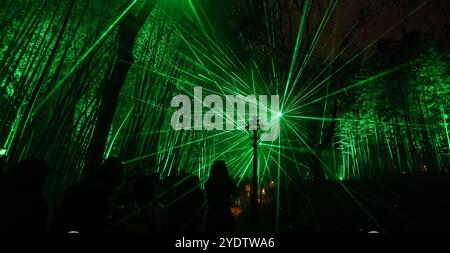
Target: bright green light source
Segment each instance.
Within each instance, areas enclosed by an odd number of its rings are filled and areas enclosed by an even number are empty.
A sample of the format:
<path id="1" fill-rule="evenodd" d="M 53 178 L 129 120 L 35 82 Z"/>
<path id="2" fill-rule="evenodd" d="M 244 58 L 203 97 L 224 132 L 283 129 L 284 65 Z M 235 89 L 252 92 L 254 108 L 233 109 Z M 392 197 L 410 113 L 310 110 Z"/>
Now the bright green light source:
<path id="1" fill-rule="evenodd" d="M 281 118 L 283 114 L 281 113 L 283 112 L 279 112 L 275 115 L 279 118 Z"/>
<path id="2" fill-rule="evenodd" d="M 5 155 L 6 153 L 6 149 L 0 149 L 0 157 Z"/>

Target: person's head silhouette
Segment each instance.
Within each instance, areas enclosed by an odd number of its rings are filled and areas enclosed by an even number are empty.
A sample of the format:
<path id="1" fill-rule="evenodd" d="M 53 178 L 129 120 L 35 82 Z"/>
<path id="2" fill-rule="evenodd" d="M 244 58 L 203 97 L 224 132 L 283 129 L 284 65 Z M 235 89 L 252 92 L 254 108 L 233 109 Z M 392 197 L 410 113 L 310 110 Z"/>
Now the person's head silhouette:
<path id="1" fill-rule="evenodd" d="M 222 160 L 217 160 L 219 161 L 215 161 L 211 169 L 209 177 L 209 180 L 214 181 L 218 181 L 229 178 L 228 169 L 224 161 Z"/>
<path id="2" fill-rule="evenodd" d="M 109 187 L 113 189 L 119 185 L 122 181 L 122 180 L 124 173 L 124 165 L 119 159 L 114 157 L 110 157 L 105 160 L 100 166 L 97 171 L 96 176 L 97 179 L 102 181 Z"/>
<path id="3" fill-rule="evenodd" d="M 0 156 L 0 176 L 4 175 L 6 168 L 6 158 L 4 156 Z"/>

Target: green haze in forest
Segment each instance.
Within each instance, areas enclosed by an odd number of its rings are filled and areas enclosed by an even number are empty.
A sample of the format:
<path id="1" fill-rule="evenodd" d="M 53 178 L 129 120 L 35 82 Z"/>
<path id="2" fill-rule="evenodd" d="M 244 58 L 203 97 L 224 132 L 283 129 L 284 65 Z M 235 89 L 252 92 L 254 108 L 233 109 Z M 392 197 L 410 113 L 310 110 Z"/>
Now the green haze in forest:
<path id="1" fill-rule="evenodd" d="M 399 38 L 392 39 L 390 33 L 428 5 L 429 0 L 416 5 L 372 40 L 361 46 L 355 46 L 368 16 L 364 16 L 347 26 L 337 12 L 349 4 L 338 0 L 322 1 L 321 5 L 312 0 L 300 1 L 238 1 L 160 0 L 107 1 L 65 0 L 5 0 L 0 3 L 0 147 L 11 163 L 27 157 L 42 157 L 54 167 L 45 193 L 54 201 L 58 200 L 67 185 L 77 180 L 89 170 L 87 161 L 95 161 L 95 157 L 117 156 L 127 164 L 129 175 L 158 172 L 163 178 L 175 173 L 198 176 L 204 182 L 213 161 L 224 159 L 237 183 L 251 176 L 253 155 L 250 133 L 243 131 L 175 131 L 171 128 L 170 119 L 174 110 L 170 105 L 171 98 L 179 94 L 193 95 L 193 87 L 201 86 L 208 94 L 225 95 L 271 94 L 280 96 L 280 111 L 270 116 L 280 118 L 280 136 L 275 142 L 259 142 L 258 177 L 260 182 L 274 181 L 278 186 L 289 181 L 298 186 L 304 182 L 323 180 L 354 180 L 392 175 L 411 175 L 448 171 L 450 163 L 449 115 L 450 111 L 450 52 L 444 41 L 419 31 L 404 31 Z M 111 112 L 110 123 L 104 112 Z M 123 80 L 114 84 L 110 81 Z"/>

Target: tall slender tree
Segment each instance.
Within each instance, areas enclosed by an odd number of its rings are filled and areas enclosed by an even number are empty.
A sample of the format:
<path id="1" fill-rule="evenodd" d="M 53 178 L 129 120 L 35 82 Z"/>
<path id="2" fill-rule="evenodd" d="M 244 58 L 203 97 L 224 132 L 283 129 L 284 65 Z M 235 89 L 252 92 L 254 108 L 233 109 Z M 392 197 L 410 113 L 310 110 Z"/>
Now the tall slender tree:
<path id="1" fill-rule="evenodd" d="M 103 84 L 101 88 L 101 101 L 98 113 L 98 117 L 95 124 L 94 130 L 87 154 L 85 168 L 91 169 L 97 167 L 103 159 L 104 152 L 106 147 L 106 143 L 119 99 L 120 92 L 125 82 L 129 70 L 134 62 L 133 49 L 138 34 L 156 4 L 154 0 L 147 0 L 141 9 L 138 13 L 128 11 L 118 24 L 117 51 L 117 55 L 111 75 Z"/>

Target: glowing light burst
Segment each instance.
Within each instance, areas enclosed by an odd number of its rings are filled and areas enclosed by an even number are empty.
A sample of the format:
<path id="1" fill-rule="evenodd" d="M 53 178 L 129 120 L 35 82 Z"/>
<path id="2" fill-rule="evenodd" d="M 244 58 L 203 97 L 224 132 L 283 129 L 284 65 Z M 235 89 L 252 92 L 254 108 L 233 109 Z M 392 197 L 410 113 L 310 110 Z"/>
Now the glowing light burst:
<path id="1" fill-rule="evenodd" d="M 346 180 L 350 174 L 348 167 L 354 157 L 344 156 L 341 150 L 333 145 L 332 154 L 324 158 L 314 144 L 321 144 L 326 136 L 326 127 L 333 122 L 356 124 L 362 120 L 333 117 L 330 112 L 332 104 L 330 100 L 341 94 L 363 87 L 379 79 L 392 74 L 408 65 L 397 66 L 355 83 L 343 84 L 341 89 L 329 90 L 329 83 L 336 78 L 339 71 L 355 60 L 370 48 L 382 37 L 405 20 L 403 18 L 366 47 L 355 54 L 347 61 L 327 75 L 327 70 L 349 49 L 349 45 L 345 45 L 340 49 L 332 48 L 330 54 L 325 58 L 324 67 L 312 75 L 307 72 L 315 51 L 320 50 L 318 46 L 324 32 L 330 25 L 340 1 L 331 1 L 327 6 L 324 14 L 313 34 L 313 38 L 306 49 L 301 49 L 308 39 L 303 35 L 306 23 L 310 16 L 313 1 L 307 1 L 301 12 L 297 35 L 292 54 L 291 63 L 288 69 L 279 69 L 275 58 L 270 59 L 271 64 L 269 72 L 262 71 L 263 67 L 258 64 L 258 50 L 251 46 L 251 64 L 244 64 L 239 54 L 229 43 L 222 32 L 215 27 L 205 14 L 201 6 L 190 0 L 188 9 L 192 12 L 197 25 L 194 29 L 181 25 L 176 28 L 176 34 L 187 46 L 188 52 L 180 51 L 181 58 L 193 67 L 187 68 L 174 65 L 173 68 L 183 73 L 186 77 L 176 78 L 165 72 L 157 74 L 176 83 L 179 90 L 192 96 L 192 87 L 201 86 L 210 93 L 222 96 L 229 94 L 281 94 L 281 107 L 279 112 L 270 112 L 271 117 L 280 119 L 280 138 L 272 143 L 259 143 L 259 181 L 269 180 L 274 181 L 279 185 L 282 175 L 292 178 L 310 177 L 314 165 L 308 162 L 308 156 L 318 160 L 328 179 Z M 192 133 L 181 132 L 173 133 L 168 125 L 160 132 L 163 136 L 158 151 L 126 161 L 131 164 L 156 155 L 163 166 L 156 169 L 165 176 L 176 171 L 189 170 L 203 181 L 208 177 L 209 168 L 215 159 L 224 159 L 229 166 L 231 175 L 239 182 L 250 176 L 252 167 L 251 143 L 248 133 L 241 131 L 220 132 L 196 131 Z M 272 48 L 276 47 L 273 22 L 274 17 L 266 9 L 265 22 L 267 37 Z M 311 134 L 310 125 L 317 121 L 320 137 L 317 141 Z M 426 4 L 422 4 L 408 14 L 409 17 Z M 340 162 L 335 159 L 342 156 L 342 167 L 337 166 Z M 387 123 L 374 121 L 370 124 L 383 125 Z M 153 70 L 140 65 L 149 72 Z M 292 169 L 287 169 L 289 164 L 293 165 Z M 245 34 L 240 38 L 245 42 Z"/>
<path id="2" fill-rule="evenodd" d="M 319 146 L 326 142 L 328 125 L 337 124 L 335 132 L 340 133 L 343 124 L 361 124 L 386 126 L 387 122 L 381 122 L 377 120 L 365 121 L 358 119 L 344 118 L 333 115 L 332 110 L 337 96 L 366 87 L 378 80 L 411 66 L 414 62 L 386 69 L 372 76 L 356 82 L 343 84 L 339 89 L 330 89 L 329 84 L 338 77 L 338 73 L 374 46 L 378 40 L 386 35 L 410 16 L 427 4 L 422 3 L 365 47 L 349 57 L 347 61 L 331 69 L 338 59 L 347 53 L 353 40 L 339 48 L 332 48 L 323 63 L 323 68 L 308 74 L 308 72 L 314 53 L 322 49 L 318 47 L 325 30 L 330 29 L 331 19 L 339 19 L 334 15 L 340 1 L 331 1 L 326 7 L 325 12 L 314 31 L 312 39 L 308 44 L 304 30 L 311 13 L 312 1 L 306 1 L 301 13 L 290 65 L 285 69 L 279 69 L 278 62 L 273 56 L 270 60 L 270 71 L 265 72 L 260 69 L 266 69 L 258 63 L 258 50 L 250 45 L 251 64 L 245 64 L 233 47 L 227 41 L 222 32 L 214 27 L 200 6 L 189 0 L 190 6 L 198 25 L 198 29 L 187 29 L 182 26 L 178 27 L 178 34 L 189 48 L 190 53 L 182 53 L 186 61 L 196 68 L 183 71 L 194 80 L 179 89 L 188 94 L 193 86 L 200 85 L 210 92 L 222 96 L 229 94 L 279 94 L 281 101 L 280 111 L 270 113 L 272 117 L 280 119 L 280 137 L 276 142 L 259 144 L 259 181 L 269 180 L 280 186 L 283 175 L 291 180 L 311 177 L 311 171 L 319 165 L 327 178 L 341 181 L 349 178 L 352 173 L 359 173 L 356 166 L 351 173 L 349 169 L 351 162 L 357 162 L 354 154 L 347 156 L 342 143 L 330 142 L 331 150 L 329 154 L 323 156 L 323 149 Z M 180 145 L 185 146 L 195 145 L 202 150 L 208 150 L 208 155 L 188 155 L 189 159 L 182 159 L 177 166 L 190 167 L 199 160 L 201 161 L 193 173 L 207 179 L 209 167 L 215 159 L 225 159 L 233 176 L 239 182 L 243 182 L 244 178 L 250 176 L 252 166 L 251 143 L 246 132 L 232 131 L 230 132 L 208 132 L 191 135 L 191 141 Z M 265 27 L 270 48 L 276 47 L 273 17 L 264 5 Z M 351 152 L 368 152 L 354 142 Z M 311 126 L 318 122 L 316 132 L 320 133 L 318 139 L 311 134 Z M 279 213 L 280 201 L 278 189 L 277 208 Z M 311 163 L 309 159 L 316 159 L 318 164 Z M 245 35 L 241 35 L 241 40 L 246 43 Z M 349 32 L 356 27 L 351 26 L 347 28 Z M 329 36 L 326 46 L 332 40 Z M 278 226 L 280 214 L 277 212 Z"/>
<path id="3" fill-rule="evenodd" d="M 291 64 L 287 73 L 276 69 L 276 60 L 272 58 L 272 71 L 267 73 L 261 71 L 254 48 L 252 50 L 254 59 L 251 66 L 244 65 L 239 56 L 230 45 L 220 30 L 216 29 L 203 10 L 201 5 L 189 1 L 189 9 L 192 13 L 199 29 L 188 29 L 183 26 L 177 27 L 177 34 L 186 44 L 190 53 L 180 52 L 185 60 L 195 68 L 182 70 L 186 75 L 191 77 L 192 81 L 177 80 L 180 90 L 193 96 L 191 87 L 200 85 L 209 92 L 222 96 L 229 94 L 253 94 L 262 93 L 281 94 L 281 112 L 270 112 L 273 117 L 282 118 L 280 132 L 283 137 L 275 143 L 261 145 L 260 158 L 264 167 L 260 175 L 260 181 L 267 174 L 271 181 L 276 173 L 276 168 L 283 165 L 282 160 L 277 164 L 272 162 L 271 156 L 286 156 L 288 150 L 293 153 L 291 159 L 299 163 L 296 153 L 311 154 L 320 160 L 320 156 L 312 145 L 315 141 L 309 133 L 307 121 L 321 120 L 320 143 L 323 138 L 325 125 L 336 120 L 327 116 L 329 99 L 349 90 L 356 89 L 382 77 L 391 74 L 404 66 L 396 67 L 356 83 L 346 85 L 340 90 L 329 92 L 327 87 L 327 94 L 317 96 L 327 83 L 335 77 L 335 72 L 328 76 L 322 76 L 323 70 L 310 80 L 306 85 L 300 85 L 302 77 L 319 42 L 324 31 L 328 27 L 338 5 L 340 1 L 332 1 L 327 5 L 326 10 L 315 31 L 313 39 L 306 51 L 302 53 L 301 48 L 306 39 L 303 35 L 306 23 L 311 11 L 312 1 L 307 1 L 302 10 Z M 235 149 L 242 150 L 249 145 L 248 136 L 245 132 L 234 131 L 221 133 L 207 133 L 190 135 L 191 141 L 174 146 L 169 146 L 157 152 L 161 155 L 165 152 L 171 152 L 175 149 L 192 145 L 200 145 L 214 151 L 207 158 L 213 158 L 229 160 L 229 165 L 233 175 L 239 176 L 239 182 L 244 177 L 249 175 L 251 166 L 251 156 L 245 156 L 236 155 Z M 269 42 L 272 47 L 276 47 L 274 36 L 273 17 L 265 10 L 265 21 Z M 349 47 L 345 46 L 335 57 L 327 57 L 325 70 Z M 350 62 L 345 62 L 344 67 L 374 45 L 378 39 L 351 57 Z M 194 159 L 181 160 L 178 166 L 188 167 Z M 409 16 L 425 5 L 423 3 L 407 15 Z M 403 18 L 399 23 L 393 25 L 386 33 L 391 30 L 404 20 Z M 301 86 L 301 91 L 296 95 L 294 91 Z M 202 162 L 206 167 L 212 162 Z M 334 171 L 328 171 L 329 175 L 333 177 Z M 205 138 L 201 141 L 195 140 L 200 137 Z M 132 159 L 136 161 L 147 156 Z M 241 35 L 241 40 L 246 41 L 245 37 Z M 303 165 L 296 168 L 309 168 Z M 198 173 L 207 176 L 207 172 Z M 299 54 L 307 56 L 300 58 Z M 285 82 L 280 78 L 286 77 Z M 204 167 L 197 170 L 205 170 Z"/>

